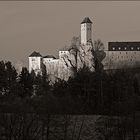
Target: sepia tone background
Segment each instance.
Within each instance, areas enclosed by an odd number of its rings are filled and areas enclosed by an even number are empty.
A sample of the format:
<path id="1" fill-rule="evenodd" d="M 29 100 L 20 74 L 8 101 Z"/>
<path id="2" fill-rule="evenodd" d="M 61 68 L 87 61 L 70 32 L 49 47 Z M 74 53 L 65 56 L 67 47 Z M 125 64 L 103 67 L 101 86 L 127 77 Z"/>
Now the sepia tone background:
<path id="1" fill-rule="evenodd" d="M 28 66 L 28 57 L 34 50 L 38 51 L 43 55 L 52 54 L 56 56 L 58 55 L 58 51 L 66 45 L 69 45 L 72 37 L 80 35 L 80 23 L 84 17 L 88 16 L 93 22 L 93 39 L 97 39 L 99 38 L 107 45 L 108 41 L 140 41 L 140 15 L 139 17 L 140 9 L 140 1 L 98 1 L 90 1 L 86 2 L 82 1 L 73 1 L 69 2 L 65 1 L 40 1 L 24 1 L 20 2 L 16 1 L 0 1 L 0 60 L 9 60 L 13 62 L 17 66 L 23 65 Z"/>

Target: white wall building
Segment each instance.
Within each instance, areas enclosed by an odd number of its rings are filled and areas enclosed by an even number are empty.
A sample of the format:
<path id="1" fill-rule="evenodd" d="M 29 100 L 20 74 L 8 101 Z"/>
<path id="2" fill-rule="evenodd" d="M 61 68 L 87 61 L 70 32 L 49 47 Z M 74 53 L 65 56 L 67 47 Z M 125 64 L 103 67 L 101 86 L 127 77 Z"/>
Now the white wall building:
<path id="1" fill-rule="evenodd" d="M 30 73 L 33 69 L 34 70 L 36 74 L 41 73 L 42 63 L 42 57 L 40 53 L 39 52 L 35 52 L 35 50 L 29 57 L 29 71 Z"/>

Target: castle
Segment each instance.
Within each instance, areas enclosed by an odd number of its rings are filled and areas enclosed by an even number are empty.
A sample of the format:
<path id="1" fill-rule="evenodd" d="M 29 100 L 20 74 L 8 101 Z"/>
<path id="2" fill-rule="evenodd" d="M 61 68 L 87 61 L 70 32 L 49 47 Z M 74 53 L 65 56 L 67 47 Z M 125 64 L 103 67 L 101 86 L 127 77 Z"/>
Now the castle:
<path id="1" fill-rule="evenodd" d="M 92 24 L 91 20 L 87 17 L 81 22 L 81 38 L 80 43 L 78 46 L 78 50 L 75 55 L 75 52 L 72 52 L 72 49 L 68 49 L 59 51 L 59 58 L 57 59 L 53 56 L 51 55 L 43 56 L 38 52 L 33 52 L 29 57 L 29 71 L 30 73 L 33 69 L 34 70 L 36 74 L 41 73 L 42 71 L 43 65 L 45 65 L 47 74 L 51 80 L 55 80 L 58 78 L 66 80 L 72 75 L 72 68 L 76 67 L 77 69 L 82 68 L 83 64 L 87 66 L 93 71 L 94 71 L 94 67 L 92 62 L 94 57 L 91 51 L 94 46 L 93 47 L 92 38 Z M 130 67 L 139 66 L 140 64 L 140 42 L 108 42 L 108 46 L 107 50 L 104 50 L 106 56 L 102 62 L 104 66 L 104 69 L 116 69 L 126 67 Z"/>

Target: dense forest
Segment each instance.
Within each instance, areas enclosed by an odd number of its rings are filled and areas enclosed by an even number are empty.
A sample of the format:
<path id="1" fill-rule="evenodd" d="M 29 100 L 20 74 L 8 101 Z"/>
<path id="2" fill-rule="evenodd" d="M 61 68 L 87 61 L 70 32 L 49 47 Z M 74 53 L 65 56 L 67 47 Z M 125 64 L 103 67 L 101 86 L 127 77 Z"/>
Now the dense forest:
<path id="1" fill-rule="evenodd" d="M 28 68 L 23 67 L 21 73 L 18 75 L 15 69 L 10 62 L 5 62 L 1 61 L 0 64 L 0 139 L 9 140 L 61 140 L 82 140 L 86 139 L 91 140 L 91 139 L 100 140 L 112 140 L 117 139 L 124 140 L 128 138 L 134 140 L 139 139 L 140 130 L 139 126 L 140 92 L 139 85 L 140 69 L 127 69 L 104 71 L 106 70 L 92 72 L 85 66 L 77 71 L 77 73 L 67 81 L 61 80 L 60 79 L 54 84 L 51 85 L 45 70 L 41 75 L 35 75 L 33 70 L 30 74 L 27 69 Z"/>
<path id="2" fill-rule="evenodd" d="M 63 113 L 84 114 L 82 113 L 91 114 L 111 114 L 115 115 L 115 113 L 122 113 L 120 114 L 128 113 L 135 110 L 139 110 L 140 92 L 139 86 L 140 78 L 139 68 L 135 69 L 108 70 L 97 71 L 91 72 L 88 67 L 84 66 L 84 67 L 78 70 L 74 77 L 70 77 L 68 81 L 66 81 L 59 79 L 53 84 L 51 85 L 45 70 L 41 75 L 35 75 L 33 70 L 30 74 L 27 69 L 28 68 L 23 67 L 21 73 L 18 75 L 15 69 L 10 62 L 5 62 L 1 61 L 0 64 L 0 107 L 1 111 L 7 111 L 32 112 Z"/>

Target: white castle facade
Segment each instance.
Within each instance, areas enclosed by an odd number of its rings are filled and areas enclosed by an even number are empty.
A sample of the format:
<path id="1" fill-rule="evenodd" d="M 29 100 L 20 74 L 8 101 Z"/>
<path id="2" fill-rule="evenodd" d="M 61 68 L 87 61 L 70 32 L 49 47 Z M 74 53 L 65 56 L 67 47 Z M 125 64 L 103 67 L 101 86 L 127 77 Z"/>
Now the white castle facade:
<path id="1" fill-rule="evenodd" d="M 77 69 L 82 68 L 83 64 L 87 66 L 92 70 L 94 70 L 93 61 L 94 57 L 91 50 L 93 49 L 92 36 L 92 24 L 91 20 L 87 17 L 81 22 L 81 40 L 79 45 L 78 46 L 78 50 L 76 53 L 71 50 L 73 49 L 62 50 L 64 51 L 59 51 L 59 58 L 57 59 L 53 56 L 50 55 L 44 56 L 37 52 L 33 52 L 29 57 L 29 71 L 30 73 L 33 69 L 34 70 L 36 74 L 41 73 L 42 71 L 43 65 L 45 65 L 46 69 L 46 71 L 51 80 L 55 80 L 57 78 L 68 80 L 68 79 L 72 74 L 72 68 L 76 67 Z M 107 50 L 104 51 L 106 55 L 105 59 L 102 62 L 104 66 L 105 69 L 116 69 L 125 67 L 129 67 L 140 66 L 140 42 L 110 42 L 109 41 Z"/>

